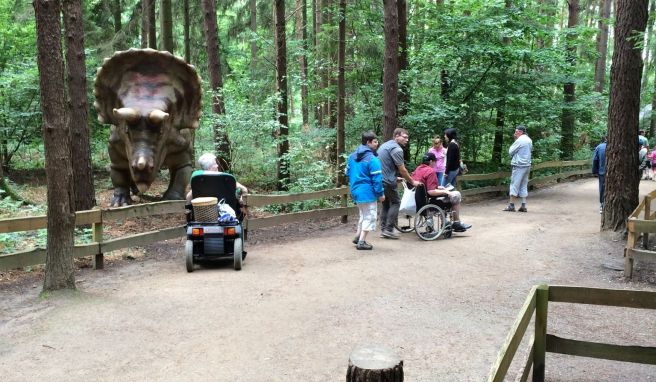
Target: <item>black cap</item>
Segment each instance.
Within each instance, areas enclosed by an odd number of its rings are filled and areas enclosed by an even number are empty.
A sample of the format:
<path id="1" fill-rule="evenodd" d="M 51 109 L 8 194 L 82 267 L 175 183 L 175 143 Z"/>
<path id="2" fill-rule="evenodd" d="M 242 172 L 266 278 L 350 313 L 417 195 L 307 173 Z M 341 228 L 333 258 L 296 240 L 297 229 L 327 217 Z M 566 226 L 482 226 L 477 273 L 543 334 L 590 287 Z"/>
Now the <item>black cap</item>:
<path id="1" fill-rule="evenodd" d="M 520 130 L 521 132 L 525 134 L 527 130 L 525 126 L 523 125 L 517 125 L 516 130 Z"/>
<path id="2" fill-rule="evenodd" d="M 435 154 L 431 152 L 428 152 L 423 156 L 422 161 L 423 163 L 427 163 L 430 161 L 435 161 L 437 160 Z"/>

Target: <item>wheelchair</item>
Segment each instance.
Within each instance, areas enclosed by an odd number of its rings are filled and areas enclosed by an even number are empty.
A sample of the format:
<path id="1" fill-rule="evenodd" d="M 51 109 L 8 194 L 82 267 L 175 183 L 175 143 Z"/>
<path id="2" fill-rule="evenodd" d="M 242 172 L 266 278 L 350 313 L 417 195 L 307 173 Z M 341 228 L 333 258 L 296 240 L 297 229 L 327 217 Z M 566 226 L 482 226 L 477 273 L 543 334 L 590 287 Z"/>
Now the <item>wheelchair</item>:
<path id="1" fill-rule="evenodd" d="M 432 241 L 442 236 L 446 239 L 452 237 L 453 231 L 452 225 L 453 219 L 452 205 L 447 197 L 430 197 L 425 189 L 424 184 L 415 188 L 415 200 L 417 208 L 417 212 L 413 215 L 399 215 L 395 228 L 401 232 L 406 233 L 414 231 L 418 235 L 420 239 L 427 241 Z"/>
<path id="2" fill-rule="evenodd" d="M 186 268 L 187 272 L 194 272 L 194 264 L 210 261 L 232 259 L 234 270 L 241 270 L 246 254 L 244 250 L 245 231 L 242 226 L 243 216 L 236 194 L 236 180 L 232 175 L 223 173 L 207 173 L 193 176 L 191 180 L 191 188 L 194 198 L 207 197 L 213 197 L 220 201 L 222 200 L 236 212 L 236 221 L 224 223 L 215 218 L 210 220 L 194 215 L 194 207 L 191 203 L 186 205 L 187 218 L 185 252 Z M 217 205 L 203 207 L 211 209 L 216 209 Z"/>

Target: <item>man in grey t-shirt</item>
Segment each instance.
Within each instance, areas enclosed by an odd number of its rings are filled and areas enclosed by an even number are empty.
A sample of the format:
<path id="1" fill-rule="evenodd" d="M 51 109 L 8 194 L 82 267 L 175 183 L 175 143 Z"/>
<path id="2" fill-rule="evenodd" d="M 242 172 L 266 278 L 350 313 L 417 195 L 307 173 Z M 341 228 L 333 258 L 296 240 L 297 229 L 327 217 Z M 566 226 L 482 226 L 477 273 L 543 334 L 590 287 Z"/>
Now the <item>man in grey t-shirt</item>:
<path id="1" fill-rule="evenodd" d="M 510 199 L 508 206 L 502 211 L 515 212 L 515 202 L 521 197 L 521 205 L 517 211 L 522 212 L 527 212 L 526 203 L 526 198 L 528 195 L 528 184 L 530 171 L 532 160 L 532 141 L 526 133 L 526 127 L 522 125 L 517 125 L 514 135 L 515 141 L 509 148 L 509 154 L 511 157 L 511 163 L 512 169 L 509 193 Z"/>
<path id="2" fill-rule="evenodd" d="M 413 180 L 406 168 L 404 162 L 402 146 L 406 146 L 408 142 L 409 136 L 407 130 L 400 128 L 395 128 L 392 139 L 382 144 L 377 151 L 379 159 L 381 163 L 383 176 L 383 186 L 385 199 L 382 204 L 381 219 L 381 237 L 392 239 L 398 239 L 398 235 L 394 231 L 394 224 L 397 222 L 400 204 L 400 198 L 397 189 L 397 177 L 400 176 L 414 187 L 422 183 Z"/>

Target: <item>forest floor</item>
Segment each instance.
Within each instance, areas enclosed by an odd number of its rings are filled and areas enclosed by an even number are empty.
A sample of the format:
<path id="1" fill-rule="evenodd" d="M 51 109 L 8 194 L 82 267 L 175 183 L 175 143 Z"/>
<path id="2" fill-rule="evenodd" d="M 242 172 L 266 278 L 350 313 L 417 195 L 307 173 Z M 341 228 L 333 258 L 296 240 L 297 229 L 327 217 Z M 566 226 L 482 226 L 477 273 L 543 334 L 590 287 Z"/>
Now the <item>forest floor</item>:
<path id="1" fill-rule="evenodd" d="M 600 233 L 596 178 L 558 184 L 530 193 L 527 214 L 501 212 L 507 200 L 499 198 L 464 204 L 462 218 L 474 228 L 449 240 L 421 241 L 413 232 L 396 241 L 372 236 L 373 251 L 356 251 L 351 241 L 355 223 L 341 224 L 337 219 L 251 231 L 243 271 L 237 272 L 228 264 L 185 272 L 182 240 L 173 240 L 109 256 L 105 270 L 95 271 L 81 263 L 76 272 L 77 291 L 39 295 L 44 277 L 40 270 L 0 274 L 0 371 L 3 381 L 344 381 L 350 351 L 359 344 L 382 344 L 393 348 L 404 361 L 405 381 L 484 381 L 531 287 L 539 283 L 656 291 L 656 265 L 645 265 L 636 270 L 634 280 L 622 278 L 622 249 L 626 242 L 619 233 Z M 552 303 L 549 307 L 548 332 L 573 339 L 631 345 L 656 346 L 656 316 L 653 311 Z M 656 367 L 548 354 L 545 362 L 548 381 L 656 381 Z M 656 188 L 656 182 L 642 181 L 642 194 Z M 520 366 L 515 361 L 511 368 L 511 381 Z M 102 206 L 108 202 L 106 189 L 99 198 Z M 524 343 L 517 354 L 522 359 L 526 351 Z M 138 224 L 130 229 L 145 229 Z"/>

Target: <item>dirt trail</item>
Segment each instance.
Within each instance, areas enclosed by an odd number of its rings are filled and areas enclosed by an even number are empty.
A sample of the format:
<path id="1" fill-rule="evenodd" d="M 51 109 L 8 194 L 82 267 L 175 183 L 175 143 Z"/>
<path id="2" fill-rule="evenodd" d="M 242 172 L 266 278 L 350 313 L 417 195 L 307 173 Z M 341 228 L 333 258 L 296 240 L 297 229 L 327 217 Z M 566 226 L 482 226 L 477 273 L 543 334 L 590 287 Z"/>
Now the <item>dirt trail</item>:
<path id="1" fill-rule="evenodd" d="M 466 234 L 457 234 L 451 239 L 423 243 L 412 232 L 395 241 L 372 237 L 373 252 L 356 251 L 350 242 L 353 224 L 309 231 L 300 239 L 250 245 L 243 271 L 235 272 L 230 266 L 201 269 L 189 275 L 184 269 L 181 240 L 148 247 L 149 255 L 137 261 L 101 271 L 79 270 L 77 291 L 41 299 L 31 284 L 3 288 L 0 304 L 0 376 L 6 381 L 343 381 L 350 351 L 359 343 L 380 343 L 394 348 L 404 361 L 406 381 L 484 381 L 531 285 L 541 283 L 656 290 L 653 267 L 638 271 L 638 281 L 626 282 L 619 273 L 601 266 L 607 263 L 621 263 L 623 241 L 614 234 L 600 234 L 595 178 L 534 191 L 529 195 L 528 214 L 501 212 L 505 199 L 468 204 L 463 207 L 463 220 L 475 226 Z M 592 341 L 656 346 L 656 317 L 652 311 L 554 305 L 550 310 L 549 331 L 567 337 Z M 547 375 L 551 381 L 656 381 L 656 367 L 547 355 Z M 656 182 L 642 182 L 641 192 L 647 192 L 656 187 Z"/>

